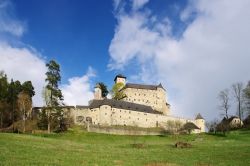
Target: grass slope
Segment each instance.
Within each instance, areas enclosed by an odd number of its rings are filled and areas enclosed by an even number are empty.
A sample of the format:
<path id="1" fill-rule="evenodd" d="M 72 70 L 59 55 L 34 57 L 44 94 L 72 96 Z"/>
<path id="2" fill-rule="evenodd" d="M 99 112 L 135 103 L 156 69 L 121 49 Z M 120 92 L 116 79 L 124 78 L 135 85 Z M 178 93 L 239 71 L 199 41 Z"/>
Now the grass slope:
<path id="1" fill-rule="evenodd" d="M 238 131 L 232 132 L 225 137 L 204 134 L 200 135 L 164 136 L 122 136 L 88 133 L 83 131 L 78 128 L 75 128 L 63 134 L 39 135 L 11 134 L 7 133 L 0 133 L 0 165 L 99 165 L 146 165 L 150 166 L 181 165 L 250 165 L 250 131 Z M 181 149 L 173 148 L 174 143 L 178 141 L 187 141 L 193 145 L 193 148 Z M 145 143 L 145 148 L 135 148 L 130 144 L 134 143 Z"/>

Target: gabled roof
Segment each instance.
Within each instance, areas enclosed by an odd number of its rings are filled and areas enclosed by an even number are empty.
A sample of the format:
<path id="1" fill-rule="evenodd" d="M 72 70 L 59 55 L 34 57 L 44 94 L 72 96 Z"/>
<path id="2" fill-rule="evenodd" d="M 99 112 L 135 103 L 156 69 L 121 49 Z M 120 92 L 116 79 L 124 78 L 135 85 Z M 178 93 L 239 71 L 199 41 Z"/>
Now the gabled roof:
<path id="1" fill-rule="evenodd" d="M 165 90 L 162 85 L 163 84 L 155 85 L 145 85 L 141 84 L 127 83 L 124 88 L 129 88 L 142 89 L 153 90 L 157 90 L 157 88 L 161 88 Z"/>
<path id="2" fill-rule="evenodd" d="M 200 119 L 205 119 L 200 115 L 202 114 L 198 113 L 195 119 L 195 120 Z"/>
<path id="3" fill-rule="evenodd" d="M 154 110 L 149 106 L 133 103 L 119 100 L 109 99 L 106 99 L 102 100 L 94 100 L 90 103 L 89 107 L 90 109 L 97 108 L 98 108 L 103 105 L 108 105 L 115 108 L 121 109 L 125 109 L 135 111 L 149 113 L 156 114 L 160 114 L 160 113 Z"/>

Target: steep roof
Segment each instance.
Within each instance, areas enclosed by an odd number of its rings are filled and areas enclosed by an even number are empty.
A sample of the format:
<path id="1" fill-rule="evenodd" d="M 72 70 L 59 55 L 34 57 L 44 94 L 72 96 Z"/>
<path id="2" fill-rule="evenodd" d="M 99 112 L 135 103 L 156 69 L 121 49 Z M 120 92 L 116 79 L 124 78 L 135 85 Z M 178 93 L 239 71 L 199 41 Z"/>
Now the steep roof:
<path id="1" fill-rule="evenodd" d="M 123 75 L 121 74 L 117 74 L 119 75 L 116 75 L 114 80 L 115 82 L 118 77 L 121 78 L 125 78 L 125 79 L 127 78 Z"/>
<path id="2" fill-rule="evenodd" d="M 189 130 L 196 129 L 201 129 L 193 123 L 191 122 L 187 122 L 183 127 L 184 129 L 188 130 L 191 129 Z"/>
<path id="3" fill-rule="evenodd" d="M 106 99 L 102 100 L 92 100 L 92 101 L 89 106 L 90 109 L 94 108 L 98 108 L 103 105 L 108 105 L 115 108 L 122 109 L 132 110 L 135 111 L 149 113 L 156 114 L 160 114 L 159 112 L 155 111 L 149 106 L 133 103 L 119 100 L 109 99 Z"/>
<path id="4" fill-rule="evenodd" d="M 141 84 L 127 83 L 124 88 L 129 88 L 142 89 L 153 90 L 157 90 L 157 88 L 161 88 L 165 90 L 162 85 L 163 84 L 155 85 L 145 85 Z"/>
<path id="5" fill-rule="evenodd" d="M 195 120 L 200 119 L 205 119 L 200 115 L 202 114 L 198 113 L 195 119 Z"/>

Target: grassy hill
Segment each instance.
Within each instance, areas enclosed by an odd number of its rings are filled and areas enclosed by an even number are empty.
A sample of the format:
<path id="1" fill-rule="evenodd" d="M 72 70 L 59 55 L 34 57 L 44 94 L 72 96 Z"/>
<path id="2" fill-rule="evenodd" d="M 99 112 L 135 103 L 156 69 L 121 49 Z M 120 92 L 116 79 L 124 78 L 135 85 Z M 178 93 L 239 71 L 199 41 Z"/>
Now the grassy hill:
<path id="1" fill-rule="evenodd" d="M 178 136 L 174 135 L 162 136 L 122 136 L 88 133 L 83 131 L 78 128 L 74 128 L 63 134 L 55 134 L 45 135 L 47 134 L 33 135 L 0 133 L 0 165 L 138 165 L 159 166 L 172 165 L 170 166 L 182 165 L 250 165 L 250 131 L 236 131 L 232 132 L 225 137 L 205 134 L 199 135 L 184 135 Z M 180 149 L 173 146 L 177 141 L 184 141 L 192 144 L 191 148 Z M 136 143 L 144 146 L 136 147 L 131 145 Z"/>

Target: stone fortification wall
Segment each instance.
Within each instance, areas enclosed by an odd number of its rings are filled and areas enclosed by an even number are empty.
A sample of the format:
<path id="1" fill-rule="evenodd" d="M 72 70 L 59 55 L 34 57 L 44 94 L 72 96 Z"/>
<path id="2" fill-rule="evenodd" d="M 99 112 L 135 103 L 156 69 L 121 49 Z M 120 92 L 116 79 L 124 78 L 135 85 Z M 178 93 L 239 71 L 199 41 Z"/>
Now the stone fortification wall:
<path id="1" fill-rule="evenodd" d="M 90 109 L 86 108 L 77 108 L 73 110 L 72 114 L 74 118 L 75 123 L 80 125 L 85 124 L 87 124 L 87 120 L 88 118 L 90 124 L 104 126 L 133 126 L 145 128 L 152 128 L 156 127 L 167 128 L 174 123 L 179 125 L 180 128 L 183 125 L 188 122 L 191 122 L 197 125 L 199 127 L 203 127 L 198 125 L 203 125 L 203 124 L 197 123 L 197 120 L 192 120 L 158 114 L 147 113 L 129 110 L 113 108 L 107 105 L 104 105 L 99 108 Z M 200 131 L 195 131 L 198 132 Z"/>
<path id="2" fill-rule="evenodd" d="M 144 105 L 151 106 L 153 109 L 166 115 L 170 113 L 169 107 L 170 106 L 166 105 L 166 96 L 165 92 L 162 88 L 158 88 L 155 90 L 145 89 L 127 88 L 123 90 L 127 97 L 123 99 L 124 101 L 131 102 Z"/>

